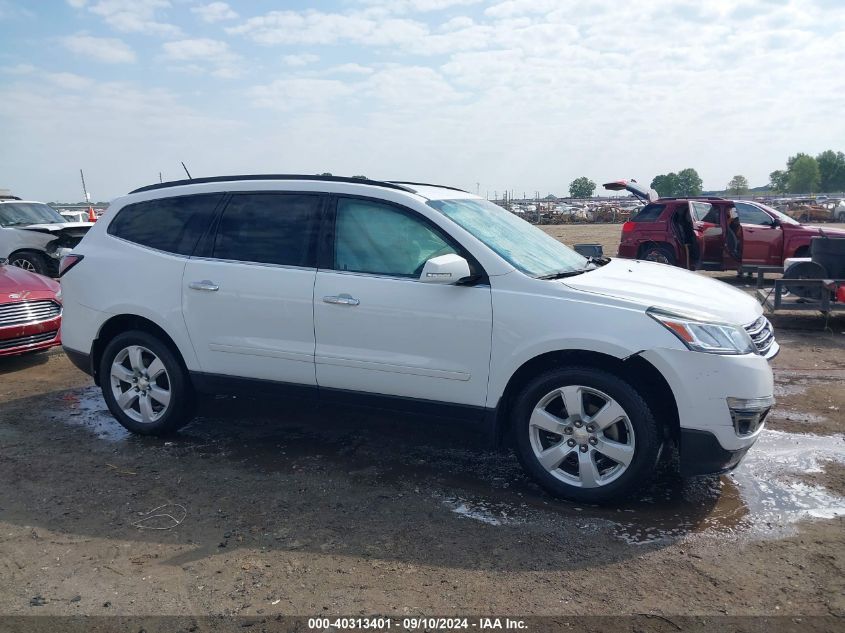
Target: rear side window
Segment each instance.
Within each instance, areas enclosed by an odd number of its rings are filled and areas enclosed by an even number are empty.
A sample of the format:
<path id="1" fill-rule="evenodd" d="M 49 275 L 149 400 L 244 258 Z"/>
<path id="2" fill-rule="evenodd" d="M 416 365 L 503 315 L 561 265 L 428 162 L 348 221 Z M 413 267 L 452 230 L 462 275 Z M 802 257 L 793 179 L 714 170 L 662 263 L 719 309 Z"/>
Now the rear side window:
<path id="1" fill-rule="evenodd" d="M 211 222 L 216 208 L 222 198 L 222 194 L 205 194 L 166 198 L 137 203 L 122 208 L 109 226 L 107 233 L 134 243 L 167 252 L 182 255 L 191 255 L 197 243 Z"/>
<path id="2" fill-rule="evenodd" d="M 700 202 L 690 202 L 696 220 L 707 223 L 716 224 L 720 224 L 720 208 L 710 203 Z"/>
<path id="3" fill-rule="evenodd" d="M 653 203 L 646 206 L 636 215 L 631 218 L 631 221 L 636 222 L 650 222 L 658 220 L 664 210 L 666 205 L 662 204 L 655 204 Z"/>
<path id="4" fill-rule="evenodd" d="M 258 193 L 254 194 L 234 194 L 223 213 L 216 235 L 213 256 L 219 259 L 292 266 L 315 267 L 315 237 L 319 224 L 320 196 L 291 194 Z"/>

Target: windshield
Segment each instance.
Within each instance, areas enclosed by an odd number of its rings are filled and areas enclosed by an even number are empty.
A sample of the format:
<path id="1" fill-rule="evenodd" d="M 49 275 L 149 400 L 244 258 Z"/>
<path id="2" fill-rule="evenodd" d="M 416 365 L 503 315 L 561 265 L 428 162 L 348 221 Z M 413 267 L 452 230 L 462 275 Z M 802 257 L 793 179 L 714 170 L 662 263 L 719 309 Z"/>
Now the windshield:
<path id="1" fill-rule="evenodd" d="M 33 224 L 46 224 L 65 223 L 64 218 L 57 212 L 46 204 L 40 203 L 15 203 L 0 204 L 0 226 L 8 227 L 21 226 L 25 226 Z"/>
<path id="2" fill-rule="evenodd" d="M 523 273 L 536 277 L 546 276 L 558 273 L 584 270 L 588 264 L 588 260 L 539 229 L 508 211 L 486 200 L 474 199 L 455 199 L 451 200 L 432 200 L 427 203 L 467 231 Z"/>
<path id="3" fill-rule="evenodd" d="M 799 222 L 785 214 L 763 203 L 755 202 L 756 205 L 762 208 L 772 215 L 776 217 L 780 222 L 793 225 L 800 225 L 800 222 Z"/>

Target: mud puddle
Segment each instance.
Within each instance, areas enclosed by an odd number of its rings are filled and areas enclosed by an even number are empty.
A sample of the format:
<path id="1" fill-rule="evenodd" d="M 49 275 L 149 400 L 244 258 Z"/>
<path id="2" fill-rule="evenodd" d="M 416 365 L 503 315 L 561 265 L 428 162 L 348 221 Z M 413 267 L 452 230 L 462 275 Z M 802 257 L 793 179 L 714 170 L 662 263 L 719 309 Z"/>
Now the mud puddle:
<path id="1" fill-rule="evenodd" d="M 526 478 L 512 455 L 472 449 L 473 437 L 450 428 L 425 426 L 380 415 L 363 413 L 339 419 L 331 413 L 284 411 L 277 404 L 222 398 L 214 404 L 215 417 L 206 415 L 170 439 L 131 436 L 110 415 L 97 389 L 91 388 L 64 395 L 58 420 L 86 428 L 99 440 L 156 452 L 164 458 L 219 457 L 265 472 L 342 470 L 362 485 L 390 486 L 430 496 L 435 504 L 454 512 L 457 518 L 505 528 L 526 523 L 575 526 L 584 531 L 609 531 L 617 538 L 636 545 L 676 540 L 691 534 L 761 538 L 783 536 L 800 520 L 811 518 L 826 519 L 845 514 L 845 500 L 822 486 L 800 481 L 803 475 L 822 472 L 825 461 L 845 462 L 845 436 L 838 434 L 824 436 L 766 430 L 740 467 L 730 475 L 681 480 L 668 468 L 640 498 L 607 507 L 581 506 L 552 499 Z"/>

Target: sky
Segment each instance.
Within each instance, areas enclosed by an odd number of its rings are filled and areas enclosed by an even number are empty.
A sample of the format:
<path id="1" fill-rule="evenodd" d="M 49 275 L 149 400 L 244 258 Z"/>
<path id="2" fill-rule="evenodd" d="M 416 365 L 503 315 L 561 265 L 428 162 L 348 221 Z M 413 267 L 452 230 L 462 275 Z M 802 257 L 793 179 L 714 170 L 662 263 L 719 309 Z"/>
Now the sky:
<path id="1" fill-rule="evenodd" d="M 845 0 L 387 0 L 281 1 L 133 0 L 0 0 L 0 186 L 22 197 L 47 201 L 83 199 L 78 169 L 83 169 L 93 200 L 107 200 L 149 183 L 183 178 L 182 160 L 194 177 L 244 173 L 317 173 L 442 183 L 492 196 L 503 191 L 565 195 L 571 180 L 584 175 L 598 183 L 627 177 L 648 183 L 655 175 L 692 167 L 702 176 L 705 189 L 723 189 L 733 175 L 744 174 L 755 187 L 796 152 L 845 151 Z"/>

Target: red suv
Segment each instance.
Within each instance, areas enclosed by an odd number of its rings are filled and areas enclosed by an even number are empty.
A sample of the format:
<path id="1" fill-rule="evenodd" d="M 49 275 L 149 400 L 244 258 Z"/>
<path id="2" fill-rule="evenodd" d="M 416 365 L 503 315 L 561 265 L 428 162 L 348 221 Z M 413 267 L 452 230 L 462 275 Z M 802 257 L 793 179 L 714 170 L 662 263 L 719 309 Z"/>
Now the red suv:
<path id="1" fill-rule="evenodd" d="M 618 257 L 649 260 L 696 270 L 737 270 L 742 266 L 782 266 L 785 258 L 809 256 L 810 239 L 823 234 L 835 237 L 845 237 L 844 230 L 806 226 L 762 203 L 742 200 L 729 200 L 717 197 L 659 198 L 653 190 L 647 190 L 632 181 L 618 181 L 604 185 L 607 189 L 618 190 L 626 189 L 648 203 L 642 210 L 622 226 L 622 234 Z"/>

